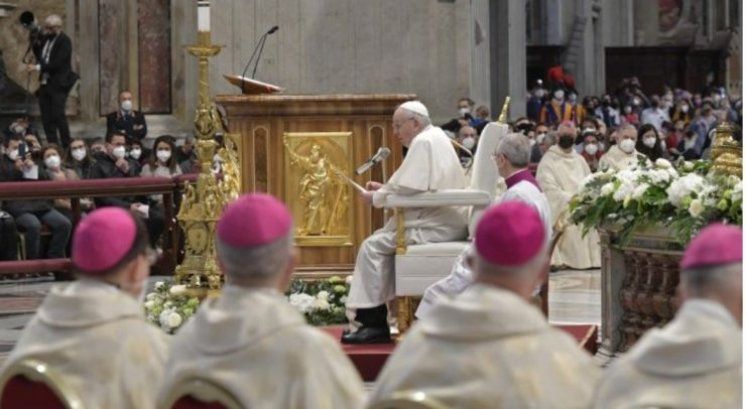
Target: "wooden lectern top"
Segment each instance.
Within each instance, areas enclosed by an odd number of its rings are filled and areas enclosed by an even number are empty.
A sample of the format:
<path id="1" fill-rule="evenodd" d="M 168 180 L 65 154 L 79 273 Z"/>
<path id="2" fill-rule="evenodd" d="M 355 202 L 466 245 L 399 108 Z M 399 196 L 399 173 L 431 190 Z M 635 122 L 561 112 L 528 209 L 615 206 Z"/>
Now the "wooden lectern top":
<path id="1" fill-rule="evenodd" d="M 282 87 L 238 75 L 224 75 L 224 77 L 232 84 L 240 88 L 243 94 L 248 94 L 252 95 L 261 94 L 269 94 L 283 91 Z"/>

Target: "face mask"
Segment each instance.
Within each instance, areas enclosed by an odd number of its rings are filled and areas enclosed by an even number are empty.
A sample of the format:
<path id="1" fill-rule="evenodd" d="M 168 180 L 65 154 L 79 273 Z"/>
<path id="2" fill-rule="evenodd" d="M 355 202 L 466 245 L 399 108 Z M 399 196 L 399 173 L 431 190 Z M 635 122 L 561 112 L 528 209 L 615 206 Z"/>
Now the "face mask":
<path id="1" fill-rule="evenodd" d="M 466 107 L 461 107 L 463 108 L 459 108 L 459 114 L 462 118 L 463 117 L 470 113 L 470 109 Z"/>
<path id="2" fill-rule="evenodd" d="M 588 144 L 584 146 L 584 149 L 587 154 L 592 156 L 596 154 L 598 151 L 598 145 L 596 144 Z"/>
<path id="3" fill-rule="evenodd" d="M 141 149 L 137 148 L 130 150 L 130 157 L 136 160 L 138 160 L 141 156 L 142 152 Z"/>
<path id="4" fill-rule="evenodd" d="M 574 137 L 571 135 L 561 135 L 559 139 L 558 145 L 563 149 L 568 149 L 572 147 L 574 142 Z"/>
<path id="5" fill-rule="evenodd" d="M 541 133 L 537 135 L 536 138 L 537 143 L 542 143 L 544 140 L 546 136 L 546 133 Z"/>
<path id="6" fill-rule="evenodd" d="M 634 151 L 635 147 L 635 141 L 634 141 L 630 139 L 623 139 L 619 144 L 619 148 L 624 152 L 628 154 L 632 153 Z"/>
<path id="7" fill-rule="evenodd" d="M 656 138 L 654 137 L 647 137 L 643 139 L 643 144 L 649 148 L 653 148 L 655 146 Z"/>
<path id="8" fill-rule="evenodd" d="M 541 90 L 538 90 L 534 91 L 534 96 L 537 98 L 542 98 L 544 94 L 545 93 Z"/>
<path id="9" fill-rule="evenodd" d="M 682 105 L 680 109 L 682 113 L 687 113 L 689 109 L 689 106 L 687 105 Z"/>
<path id="10" fill-rule="evenodd" d="M 7 152 L 7 156 L 13 161 L 17 160 L 19 155 L 19 151 L 20 150 L 16 149 Z"/>
<path id="11" fill-rule="evenodd" d="M 121 107 L 123 111 L 130 112 L 132 109 L 132 101 L 130 100 L 126 100 L 121 103 Z"/>
<path id="12" fill-rule="evenodd" d="M 166 162 L 170 159 L 171 155 L 171 151 L 169 150 L 158 150 L 156 154 L 156 155 L 159 160 L 160 161 L 165 163 Z"/>
<path id="13" fill-rule="evenodd" d="M 577 101 L 577 95 L 573 94 L 570 94 L 568 98 L 568 100 L 571 104 L 575 104 Z"/>
<path id="14" fill-rule="evenodd" d="M 536 144 L 536 141 L 533 139 L 529 139 L 529 146 L 532 147 Z"/>
<path id="15" fill-rule="evenodd" d="M 24 134 L 25 132 L 25 128 L 21 125 L 15 125 L 12 130 L 14 134 Z"/>
<path id="16" fill-rule="evenodd" d="M 60 167 L 61 161 L 59 156 L 57 155 L 52 155 L 48 157 L 44 160 L 46 167 L 50 169 L 56 169 Z"/>
<path id="17" fill-rule="evenodd" d="M 86 151 L 85 148 L 74 148 L 76 149 L 72 149 L 71 153 L 74 159 L 78 161 L 80 161 L 84 159 L 86 155 Z"/>
<path id="18" fill-rule="evenodd" d="M 564 98 L 564 92 L 561 90 L 556 90 L 553 95 L 554 99 L 561 102 Z"/>
<path id="19" fill-rule="evenodd" d="M 122 159 L 124 158 L 126 154 L 126 150 L 124 146 L 119 146 L 112 149 L 112 156 L 113 156 L 117 159 Z"/>

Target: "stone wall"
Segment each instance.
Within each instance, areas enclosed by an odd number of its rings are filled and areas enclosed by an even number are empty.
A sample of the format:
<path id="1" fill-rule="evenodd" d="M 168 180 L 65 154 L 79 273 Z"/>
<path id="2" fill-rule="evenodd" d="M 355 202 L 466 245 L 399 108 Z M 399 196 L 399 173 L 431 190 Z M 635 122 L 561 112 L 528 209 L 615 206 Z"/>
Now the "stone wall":
<path id="1" fill-rule="evenodd" d="M 268 38 L 256 76 L 260 80 L 280 85 L 290 94 L 379 93 L 415 93 L 428 105 L 435 120 L 453 117 L 457 98 L 470 92 L 470 30 L 474 31 L 470 16 L 470 0 L 439 1 L 427 0 L 387 0 L 365 1 L 333 0 L 290 0 L 279 2 L 234 0 L 226 0 L 213 3 L 211 14 L 212 39 L 214 43 L 227 45 L 211 64 L 211 87 L 215 94 L 235 94 L 239 90 L 222 79 L 223 74 L 240 74 L 250 56 L 255 43 L 264 32 L 274 25 L 279 25 L 279 31 Z"/>

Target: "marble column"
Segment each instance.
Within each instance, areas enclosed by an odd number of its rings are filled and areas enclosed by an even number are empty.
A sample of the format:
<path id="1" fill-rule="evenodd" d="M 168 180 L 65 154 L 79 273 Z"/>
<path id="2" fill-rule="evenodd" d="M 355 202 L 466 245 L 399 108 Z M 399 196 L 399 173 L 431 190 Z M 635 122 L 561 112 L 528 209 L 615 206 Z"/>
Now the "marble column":
<path id="1" fill-rule="evenodd" d="M 506 96 L 511 96 L 510 114 L 509 118 L 513 120 L 525 115 L 527 86 L 526 81 L 526 44 L 525 21 L 525 6 L 523 1 L 507 0 L 495 0 L 490 3 L 490 40 L 492 75 L 492 105 L 495 116 L 499 115 L 499 111 Z"/>
<path id="2" fill-rule="evenodd" d="M 478 105 L 485 104 L 490 108 L 491 115 L 496 118 L 499 113 L 495 111 L 500 109 L 500 107 L 490 106 L 492 100 L 491 96 L 490 77 L 491 70 L 490 59 L 490 30 L 489 7 L 489 0 L 472 0 L 470 4 L 469 30 L 470 52 L 470 72 L 469 95 Z"/>

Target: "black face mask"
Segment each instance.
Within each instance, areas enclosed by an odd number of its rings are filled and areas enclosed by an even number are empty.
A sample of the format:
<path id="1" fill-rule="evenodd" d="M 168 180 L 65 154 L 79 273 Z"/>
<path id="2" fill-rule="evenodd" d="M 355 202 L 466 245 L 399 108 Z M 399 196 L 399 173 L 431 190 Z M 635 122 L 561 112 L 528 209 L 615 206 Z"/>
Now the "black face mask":
<path id="1" fill-rule="evenodd" d="M 558 145 L 563 149 L 568 149 L 573 146 L 575 138 L 571 135 L 563 135 L 559 137 Z"/>

